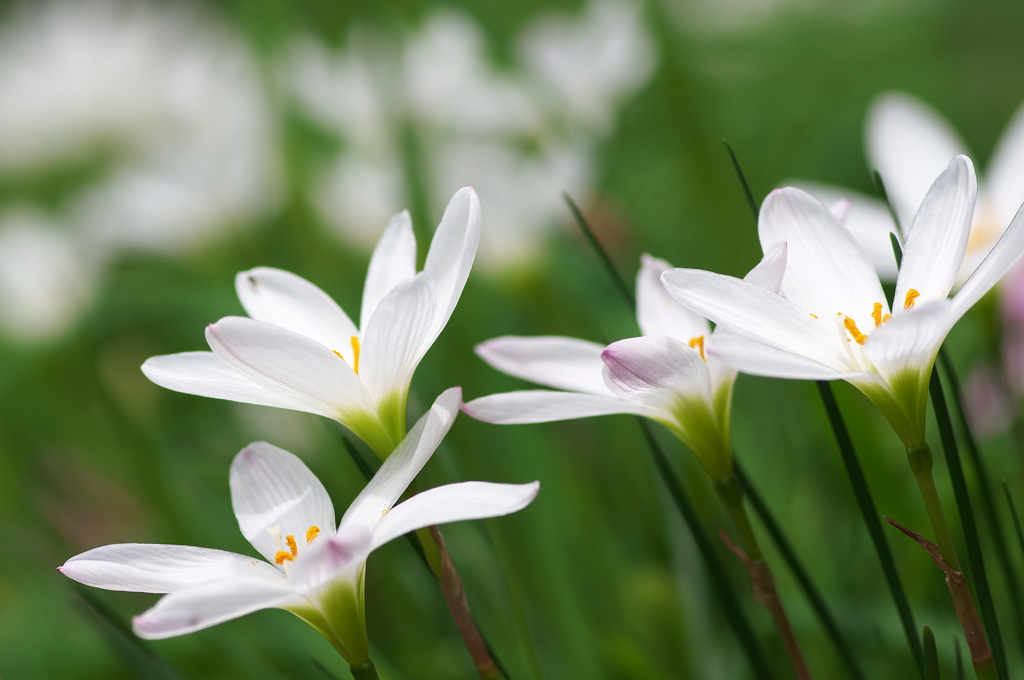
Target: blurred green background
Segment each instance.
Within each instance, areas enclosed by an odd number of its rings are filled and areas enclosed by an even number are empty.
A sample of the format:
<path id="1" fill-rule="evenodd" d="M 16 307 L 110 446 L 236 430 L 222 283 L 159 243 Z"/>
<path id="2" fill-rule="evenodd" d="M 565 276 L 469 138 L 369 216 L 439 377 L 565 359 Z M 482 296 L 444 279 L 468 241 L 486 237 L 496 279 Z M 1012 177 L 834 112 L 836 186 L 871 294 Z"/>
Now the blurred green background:
<path id="1" fill-rule="evenodd" d="M 758 200 L 784 178 L 801 177 L 873 193 L 861 146 L 864 111 L 878 92 L 897 88 L 919 96 L 950 118 L 983 164 L 1024 94 L 1020 36 L 1024 7 L 1020 2 L 713 0 L 666 2 L 303 2 L 228 0 L 200 5 L 98 2 L 4 5 L 0 33 L 0 340 L 0 522 L 6 528 L 0 570 L 0 678 L 274 678 L 346 676 L 345 666 L 313 631 L 282 611 L 261 612 L 184 638 L 135 645 L 54 569 L 75 553 L 112 542 L 183 543 L 251 553 L 231 514 L 226 473 L 232 456 L 250 441 L 265 439 L 301 455 L 344 509 L 364 483 L 329 423 L 318 417 L 171 393 L 148 382 L 137 367 L 151 355 L 204 349 L 204 325 L 242 311 L 233 291 L 234 273 L 260 264 L 288 269 L 316 283 L 355 315 L 371 245 L 391 212 L 410 208 L 423 252 L 448 197 L 465 182 L 480 190 L 487 242 L 449 326 L 418 369 L 409 406 L 415 419 L 445 387 L 461 385 L 467 399 L 527 386 L 489 368 L 472 353 L 473 345 L 495 336 L 549 334 L 608 341 L 637 334 L 635 322 L 561 203 L 560 191 L 572 190 L 621 271 L 632 279 L 644 251 L 685 266 L 741 275 L 760 258 L 756 231 L 721 139 L 733 145 Z M 513 678 L 744 678 L 750 671 L 708 588 L 701 560 L 651 464 L 636 422 L 626 416 L 533 426 L 494 426 L 461 417 L 423 475 L 420 487 L 470 479 L 542 483 L 541 495 L 526 512 L 443 530 L 481 628 Z M 736 388 L 732 427 L 738 456 L 778 517 L 872 678 L 907 678 L 914 665 L 813 385 L 741 377 Z M 397 541 L 371 557 L 366 580 L 371 651 L 383 678 L 470 678 L 474 669 L 434 583 L 407 544 Z M 861 394 L 843 383 L 835 386 L 881 513 L 924 532 L 928 522 L 897 438 Z M 940 574 L 917 546 L 893 530 L 887 534 L 919 624 L 934 628 L 946 677 L 952 677 L 957 624 Z M 773 548 L 767 548 L 783 598 L 816 678 L 844 678 L 841 662 Z M 962 375 L 998 359 L 991 302 L 964 319 L 947 342 Z M 679 443 L 664 435 L 665 445 L 713 534 L 729 526 L 702 471 Z M 1024 503 L 1019 438 L 998 432 L 983 443 L 988 468 Z M 780 677 L 790 673 L 768 616 L 751 603 L 742 567 L 722 548 L 732 581 Z M 990 573 L 1012 666 L 1024 668 L 1005 583 L 992 565 Z M 153 604 L 154 596 L 93 591 L 88 596 L 122 622 Z M 939 455 L 937 481 L 950 510 L 954 499 Z M 1010 543 L 1018 576 L 1023 555 Z"/>

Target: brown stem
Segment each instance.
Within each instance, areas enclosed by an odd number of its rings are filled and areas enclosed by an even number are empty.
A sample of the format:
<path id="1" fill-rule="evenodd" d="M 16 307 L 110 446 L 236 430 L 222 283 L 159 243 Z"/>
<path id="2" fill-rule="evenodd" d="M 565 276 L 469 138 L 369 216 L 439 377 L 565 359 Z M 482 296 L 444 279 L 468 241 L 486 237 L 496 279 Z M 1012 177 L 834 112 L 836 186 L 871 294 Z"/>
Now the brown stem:
<path id="1" fill-rule="evenodd" d="M 915 541 L 922 547 L 945 574 L 945 580 L 953 601 L 955 612 L 963 630 L 975 669 L 987 669 L 994 666 L 992 654 L 988 646 L 980 620 L 962 572 L 954 569 L 943 559 L 943 553 L 939 546 L 926 539 L 920 534 L 901 525 L 890 518 L 885 517 L 888 522 Z"/>
<path id="2" fill-rule="evenodd" d="M 481 679 L 486 680 L 498 680 L 503 677 L 491 655 L 473 619 L 462 580 L 453 564 L 442 537 L 436 526 L 431 526 L 430 531 L 440 555 L 440 573 L 434 573 L 440 584 L 442 593 L 451 614 L 463 638 Z"/>
<path id="3" fill-rule="evenodd" d="M 785 612 L 772 575 L 767 563 L 763 558 L 751 560 L 744 551 L 733 543 L 724 529 L 719 535 L 726 545 L 740 560 L 748 572 L 755 602 L 767 609 L 772 617 L 788 655 L 797 680 L 810 680 L 811 676 Z"/>

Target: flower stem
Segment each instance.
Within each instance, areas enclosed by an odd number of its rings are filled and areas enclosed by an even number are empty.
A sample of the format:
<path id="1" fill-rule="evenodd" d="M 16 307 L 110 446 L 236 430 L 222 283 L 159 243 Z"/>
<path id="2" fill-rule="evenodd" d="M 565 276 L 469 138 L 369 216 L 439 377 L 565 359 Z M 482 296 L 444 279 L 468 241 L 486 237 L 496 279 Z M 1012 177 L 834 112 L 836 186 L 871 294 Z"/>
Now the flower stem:
<path id="1" fill-rule="evenodd" d="M 927 513 L 944 561 L 956 571 L 962 571 L 941 505 L 938 496 L 932 472 L 933 464 L 933 458 L 930 446 L 923 442 L 920 446 L 907 448 L 908 459 L 920 489 Z"/>
<path id="2" fill-rule="evenodd" d="M 743 548 L 735 546 L 724 531 L 720 534 L 723 540 L 747 568 L 755 601 L 769 611 L 788 655 L 795 674 L 798 680 L 809 680 L 811 676 L 777 591 L 773 576 L 761 550 L 743 502 L 743 489 L 735 473 L 726 478 L 715 482 L 716 492 L 731 517 L 739 535 Z"/>
<path id="3" fill-rule="evenodd" d="M 350 670 L 354 679 L 357 680 L 380 680 L 372 660 L 368 660 L 358 666 L 350 666 Z"/>

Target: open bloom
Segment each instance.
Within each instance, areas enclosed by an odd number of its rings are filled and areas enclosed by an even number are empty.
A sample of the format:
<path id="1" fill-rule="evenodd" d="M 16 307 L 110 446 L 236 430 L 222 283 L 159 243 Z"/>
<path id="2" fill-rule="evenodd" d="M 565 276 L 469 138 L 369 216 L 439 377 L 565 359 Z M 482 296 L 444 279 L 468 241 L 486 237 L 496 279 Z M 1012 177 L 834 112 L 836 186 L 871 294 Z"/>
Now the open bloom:
<path id="1" fill-rule="evenodd" d="M 207 327 L 206 337 L 212 352 L 192 352 L 154 357 L 146 361 L 141 370 L 156 384 L 181 392 L 316 413 L 338 420 L 361 438 L 382 458 L 386 458 L 405 435 L 407 393 L 416 366 L 445 326 L 461 294 L 474 258 L 480 235 L 480 204 L 472 187 L 458 190 L 446 209 L 432 241 L 422 273 L 416 273 L 416 243 L 407 211 L 393 217 L 375 250 L 369 265 L 358 328 L 326 293 L 297 275 L 276 269 L 258 268 L 237 274 L 235 288 L 249 317 L 227 317 Z"/>
<path id="2" fill-rule="evenodd" d="M 805 192 L 790 188 L 775 191 L 764 201 L 758 226 L 762 248 L 784 240 L 788 245 L 788 261 L 779 296 L 735 278 L 704 271 L 677 269 L 664 273 L 663 282 L 676 300 L 731 331 L 711 349 L 713 355 L 742 372 L 773 377 L 826 380 L 841 378 L 853 383 L 881 409 L 907 448 L 923 444 L 928 380 L 937 351 L 952 325 L 998 281 L 1024 250 L 1024 211 L 1019 212 L 979 267 L 954 297 L 949 297 L 967 246 L 976 195 L 975 175 L 969 158 L 957 155 L 931 187 L 909 229 L 891 311 L 874 269 L 859 245 L 826 207 Z"/>
<path id="3" fill-rule="evenodd" d="M 368 661 L 363 589 L 366 558 L 374 549 L 404 534 L 430 525 L 505 515 L 528 506 L 539 490 L 538 482 L 519 485 L 467 482 L 437 487 L 395 504 L 440 443 L 456 416 L 462 393 L 458 387 L 444 392 L 349 507 L 336 530 L 334 508 L 322 484 L 296 456 L 266 443 L 254 443 L 237 454 L 230 471 L 232 502 L 242 533 L 264 559 L 212 549 L 177 545 L 121 544 L 100 547 L 71 558 L 59 569 L 64 575 L 87 585 L 113 590 L 168 594 L 152 608 L 133 619 L 133 628 L 141 638 L 161 639 L 193 632 L 263 609 L 282 608 L 292 612 L 315 627 L 353 667 Z"/>
<path id="4" fill-rule="evenodd" d="M 663 423 L 693 451 L 713 479 L 725 479 L 732 473 L 729 422 L 732 389 L 737 373 L 709 353 L 723 334 L 717 329 L 713 334 L 706 319 L 673 301 L 659 279 L 671 266 L 667 262 L 645 255 L 637 279 L 637 320 L 643 335 L 604 346 L 587 341 L 562 337 L 500 337 L 478 345 L 476 351 L 487 363 L 505 373 L 564 391 L 534 390 L 491 395 L 466 403 L 462 409 L 475 419 L 502 424 L 545 422 L 625 412 L 647 417 Z M 749 284 L 778 291 L 785 265 L 785 246 L 780 243 L 748 275 Z"/>

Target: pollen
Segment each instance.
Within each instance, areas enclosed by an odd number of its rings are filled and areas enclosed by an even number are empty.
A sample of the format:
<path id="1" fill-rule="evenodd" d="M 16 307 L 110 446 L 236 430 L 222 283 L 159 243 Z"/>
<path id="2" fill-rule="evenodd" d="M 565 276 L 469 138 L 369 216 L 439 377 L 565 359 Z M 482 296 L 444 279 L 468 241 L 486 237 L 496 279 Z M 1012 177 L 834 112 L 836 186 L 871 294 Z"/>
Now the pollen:
<path id="1" fill-rule="evenodd" d="M 286 561 L 293 561 L 298 554 L 298 550 L 296 541 L 293 535 L 286 535 L 285 542 L 290 551 L 278 551 L 275 555 L 275 563 L 279 565 L 283 564 Z"/>
<path id="2" fill-rule="evenodd" d="M 857 326 L 855 321 L 847 315 L 844 319 L 844 326 L 856 342 L 863 345 L 867 339 L 868 336 L 862 333 Z"/>
<path id="3" fill-rule="evenodd" d="M 878 327 L 883 323 L 887 321 L 891 318 L 891 314 L 882 314 L 883 305 L 879 302 L 875 302 L 873 308 L 872 317 L 874 320 L 875 326 Z"/>
<path id="4" fill-rule="evenodd" d="M 809 313 L 809 315 L 813 318 L 818 319 L 819 317 L 813 313 Z"/>
<path id="5" fill-rule="evenodd" d="M 904 309 L 907 310 L 911 309 L 914 307 L 916 299 L 922 294 L 916 289 L 911 288 L 907 291 L 904 302 Z"/>
<path id="6" fill-rule="evenodd" d="M 704 348 L 705 342 L 705 336 L 697 336 L 689 340 L 688 345 L 692 348 L 697 349 L 699 353 L 702 360 L 706 362 L 707 361 Z"/>
<path id="7" fill-rule="evenodd" d="M 358 375 L 360 354 L 361 348 L 359 338 L 356 336 L 351 336 L 350 341 L 353 352 L 354 359 L 353 364 L 353 370 Z"/>
<path id="8" fill-rule="evenodd" d="M 311 526 L 306 533 L 306 539 L 307 545 L 312 543 L 317 536 L 319 535 L 320 531 L 319 527 L 315 526 Z"/>

